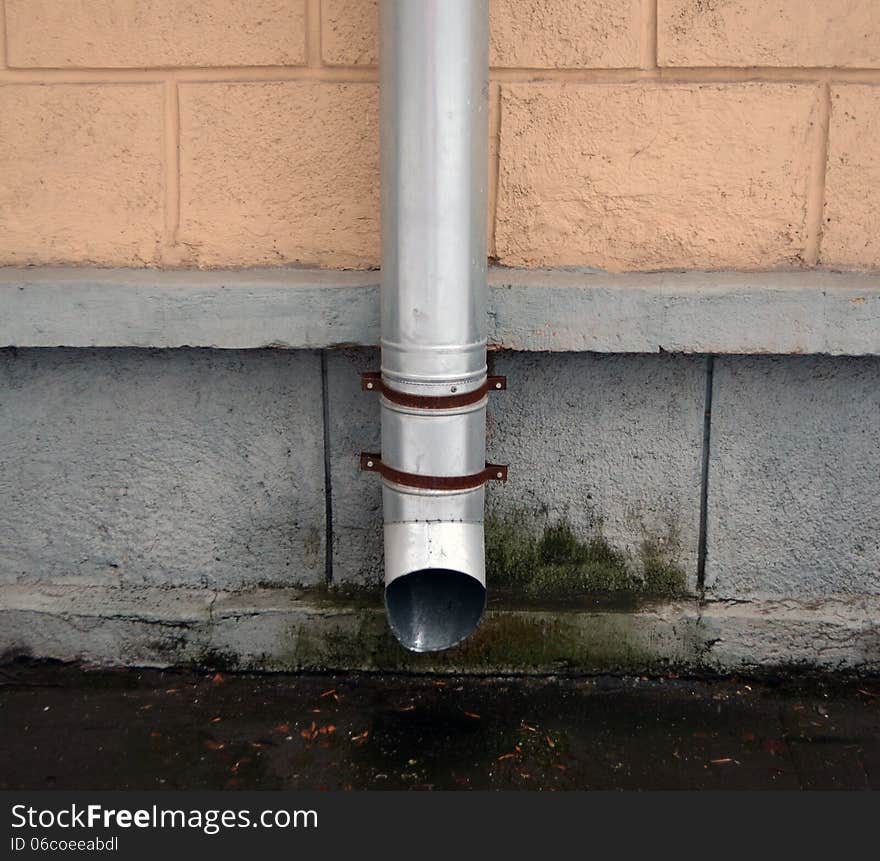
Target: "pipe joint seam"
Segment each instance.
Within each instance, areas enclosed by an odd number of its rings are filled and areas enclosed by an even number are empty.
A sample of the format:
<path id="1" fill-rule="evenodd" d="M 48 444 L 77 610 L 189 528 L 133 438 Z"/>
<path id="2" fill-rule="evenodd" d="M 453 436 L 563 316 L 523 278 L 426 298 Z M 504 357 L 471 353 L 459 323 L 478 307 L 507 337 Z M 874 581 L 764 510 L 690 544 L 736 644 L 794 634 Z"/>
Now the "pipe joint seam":
<path id="1" fill-rule="evenodd" d="M 507 380 L 505 376 L 489 375 L 480 387 L 460 394 L 440 395 L 436 396 L 415 394 L 400 391 L 389 386 L 383 381 L 381 373 L 372 371 L 361 373 L 361 386 L 364 391 L 374 391 L 380 393 L 385 399 L 394 404 L 415 409 L 453 409 L 477 403 L 491 391 L 502 391 L 507 389 Z M 455 386 L 450 390 L 455 392 Z"/>

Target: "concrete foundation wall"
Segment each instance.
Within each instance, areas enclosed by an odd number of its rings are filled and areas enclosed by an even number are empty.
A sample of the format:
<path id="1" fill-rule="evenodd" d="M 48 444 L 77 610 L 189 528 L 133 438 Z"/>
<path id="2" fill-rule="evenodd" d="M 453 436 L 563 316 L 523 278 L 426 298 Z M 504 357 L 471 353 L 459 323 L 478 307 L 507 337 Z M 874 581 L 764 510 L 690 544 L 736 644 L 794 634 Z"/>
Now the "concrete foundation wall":
<path id="1" fill-rule="evenodd" d="M 596 356 L 587 354 L 539 355 L 502 352 L 493 354 L 493 372 L 508 375 L 510 391 L 491 397 L 488 422 L 488 456 L 491 462 L 511 463 L 511 480 L 507 485 L 487 487 L 488 509 L 497 521 L 512 522 L 540 533 L 549 525 L 565 522 L 579 535 L 600 535 L 637 564 L 643 543 L 665 547 L 687 573 L 691 591 L 696 590 L 696 578 L 706 359 L 699 357 Z M 328 354 L 329 442 L 333 495 L 334 575 L 340 582 L 364 582 L 373 579 L 381 566 L 381 490 L 373 475 L 357 473 L 360 450 L 379 450 L 376 400 L 360 392 L 359 371 L 379 367 L 376 350 L 348 350 Z"/>
<path id="2" fill-rule="evenodd" d="M 718 358 L 714 363 L 711 453 L 709 463 L 707 589 L 709 594 L 723 598 L 797 597 L 806 600 L 818 597 L 880 595 L 880 358 L 832 360 L 816 357 Z"/>
<path id="3" fill-rule="evenodd" d="M 324 492 L 320 357 L 312 352 L 112 351 L 38 350 L 4 354 L 0 370 L 0 470 L 2 583 L 51 582 L 74 585 L 247 587 L 258 584 L 317 583 L 324 578 Z"/>
<path id="4" fill-rule="evenodd" d="M 377 477 L 357 471 L 357 454 L 378 442 L 378 405 L 359 388 L 357 373 L 376 367 L 374 350 L 252 351 L 97 349 L 21 349 L 0 352 L 0 651 L 113 663 L 199 663 L 269 668 L 356 666 L 368 668 L 563 670 L 648 669 L 659 666 L 729 669 L 798 664 L 810 667 L 880 669 L 880 526 L 876 497 L 880 475 L 880 357 L 735 357 L 493 353 L 494 371 L 508 374 L 510 389 L 491 398 L 489 447 L 492 457 L 511 464 L 511 481 L 489 489 L 489 585 L 499 595 L 481 632 L 463 649 L 435 659 L 410 659 L 391 641 L 371 586 L 381 578 L 380 503 Z M 711 394 L 711 422 L 703 418 Z"/>

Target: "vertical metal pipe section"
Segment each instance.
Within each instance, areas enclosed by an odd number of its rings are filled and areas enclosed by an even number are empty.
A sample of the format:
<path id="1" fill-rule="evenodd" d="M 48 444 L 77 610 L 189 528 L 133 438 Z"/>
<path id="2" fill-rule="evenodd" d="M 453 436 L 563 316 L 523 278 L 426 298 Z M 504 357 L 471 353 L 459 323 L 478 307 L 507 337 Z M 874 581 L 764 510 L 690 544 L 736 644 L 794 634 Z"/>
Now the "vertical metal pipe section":
<path id="1" fill-rule="evenodd" d="M 429 398 L 468 394 L 486 385 L 486 264 L 488 93 L 488 0 L 380 0 L 382 226 L 381 371 L 384 390 Z M 383 478 L 386 605 L 390 627 L 403 645 L 414 651 L 436 651 L 457 644 L 477 626 L 485 609 L 484 486 L 466 490 L 418 489 Z M 470 476 L 485 467 L 486 396 L 466 406 L 441 409 L 404 405 L 381 396 L 382 458 L 387 467 L 414 476 Z"/>

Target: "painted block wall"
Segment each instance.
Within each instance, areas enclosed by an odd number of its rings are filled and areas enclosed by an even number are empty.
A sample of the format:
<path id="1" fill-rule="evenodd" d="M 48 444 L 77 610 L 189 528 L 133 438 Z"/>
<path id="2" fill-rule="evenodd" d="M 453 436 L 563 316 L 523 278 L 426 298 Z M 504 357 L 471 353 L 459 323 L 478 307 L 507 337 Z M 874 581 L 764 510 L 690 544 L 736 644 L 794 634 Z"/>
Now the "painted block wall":
<path id="1" fill-rule="evenodd" d="M 731 0 L 492 0 L 489 249 L 500 265 L 593 267 L 615 271 L 688 268 L 751 269 L 816 267 L 880 269 L 880 245 L 872 217 L 880 202 L 880 7 L 870 0 Z M 361 0 L 2 0 L 0 18 L 0 265 L 47 264 L 204 267 L 298 265 L 370 269 L 378 264 L 378 146 L 375 1 Z"/>
<path id="2" fill-rule="evenodd" d="M 47 348 L 0 350 L 0 657 L 22 654 L 104 663 L 299 668 L 639 671 L 663 666 L 731 670 L 771 666 L 880 671 L 880 525 L 876 498 L 880 469 L 880 378 L 872 280 L 837 291 L 829 268 L 880 272 L 876 213 L 880 199 L 880 4 L 866 0 L 492 0 L 488 226 L 491 259 L 500 266 L 567 271 L 578 315 L 539 286 L 551 274 L 531 272 L 495 312 L 494 371 L 510 376 L 511 389 L 491 404 L 488 440 L 492 456 L 511 465 L 511 484 L 489 489 L 490 540 L 552 557 L 561 535 L 579 553 L 587 543 L 644 577 L 652 566 L 674 576 L 675 593 L 605 609 L 547 602 L 527 610 L 494 609 L 474 641 L 449 658 L 413 665 L 390 640 L 380 608 L 358 603 L 382 571 L 378 482 L 357 470 L 357 452 L 377 445 L 378 411 L 356 376 L 377 364 L 373 348 L 320 349 L 330 343 L 374 344 L 374 337 L 324 341 L 313 331 L 339 316 L 375 324 L 375 275 L 338 272 L 379 266 L 376 2 L 369 0 L 0 0 L 0 266 L 44 266 L 59 276 L 14 322 L 3 343 Z M 255 293 L 225 290 L 227 273 L 193 273 L 219 280 L 206 292 L 164 289 L 154 271 L 124 300 L 132 274 L 63 301 L 75 266 L 144 268 L 321 267 L 326 290 L 285 293 L 281 324 L 254 268 Z M 596 305 L 578 306 L 577 278 L 590 269 L 669 274 L 608 276 Z M 686 335 L 663 330 L 677 303 L 697 308 Z M 328 297 L 351 278 L 357 295 L 342 314 Z M 719 270 L 708 287 L 686 288 L 698 269 Z M 131 349 L 196 344 L 250 349 Z M 643 304 L 646 277 L 657 304 Z"/>

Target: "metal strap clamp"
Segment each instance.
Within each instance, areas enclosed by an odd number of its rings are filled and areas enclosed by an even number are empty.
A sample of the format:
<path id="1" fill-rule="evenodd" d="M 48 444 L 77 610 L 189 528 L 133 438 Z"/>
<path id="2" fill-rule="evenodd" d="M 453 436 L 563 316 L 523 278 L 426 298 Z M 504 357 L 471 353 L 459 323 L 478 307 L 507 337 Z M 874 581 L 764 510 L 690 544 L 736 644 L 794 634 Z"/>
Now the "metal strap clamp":
<path id="1" fill-rule="evenodd" d="M 507 482 L 508 466 L 487 463 L 485 469 L 475 474 L 460 476 L 434 476 L 409 473 L 395 469 L 382 462 L 380 453 L 362 452 L 360 458 L 361 470 L 377 472 L 386 480 L 403 486 L 429 490 L 464 490 L 475 489 L 490 481 Z"/>

